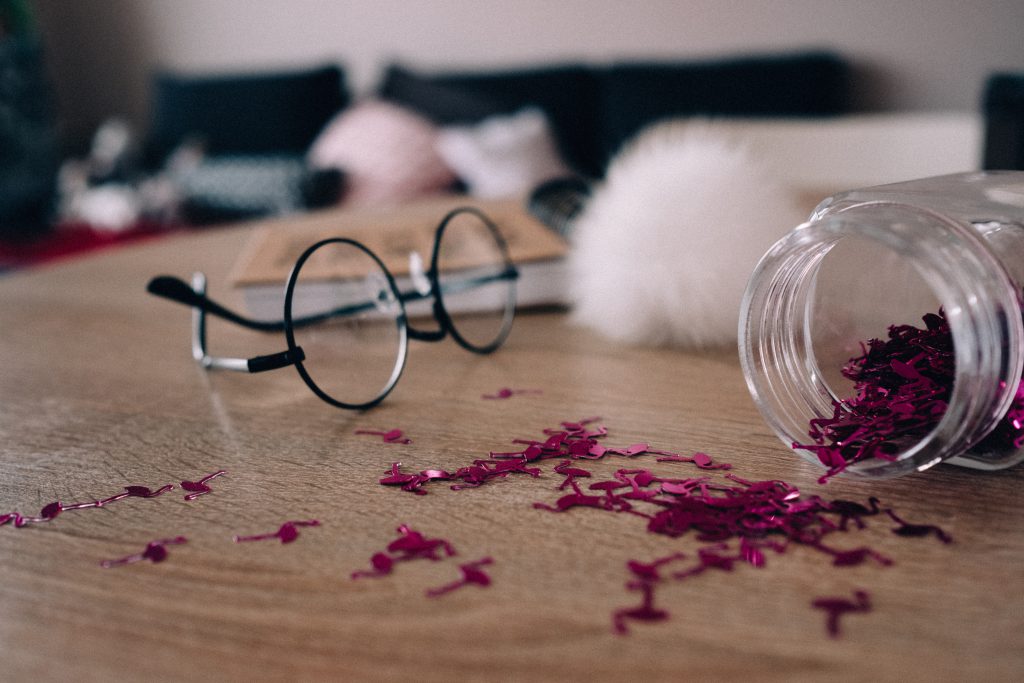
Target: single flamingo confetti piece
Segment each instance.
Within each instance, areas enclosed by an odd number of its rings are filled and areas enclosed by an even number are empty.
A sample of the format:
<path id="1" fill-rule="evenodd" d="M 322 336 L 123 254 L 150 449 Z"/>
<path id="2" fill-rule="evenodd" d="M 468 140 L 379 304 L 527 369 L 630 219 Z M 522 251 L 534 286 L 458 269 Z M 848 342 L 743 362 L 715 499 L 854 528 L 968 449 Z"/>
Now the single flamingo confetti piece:
<path id="1" fill-rule="evenodd" d="M 849 613 L 869 612 L 872 607 L 868 593 L 862 590 L 855 590 L 853 601 L 840 597 L 832 597 L 818 598 L 812 601 L 812 606 L 827 612 L 826 630 L 831 638 L 838 638 L 840 634 L 839 618 Z"/>
<path id="2" fill-rule="evenodd" d="M 848 524 L 851 520 L 856 524 L 858 529 L 862 529 L 866 528 L 863 518 L 869 516 L 874 516 L 880 513 L 879 500 L 872 496 L 868 501 L 869 506 L 865 506 L 855 501 L 842 500 L 838 499 L 831 501 L 828 505 L 828 511 L 835 512 L 841 515 L 839 527 L 844 532 L 847 528 Z"/>
<path id="3" fill-rule="evenodd" d="M 866 547 L 861 547 L 842 551 L 833 549 L 819 543 L 814 546 L 815 548 L 833 556 L 833 566 L 859 566 L 869 559 L 873 559 L 883 566 L 889 566 L 893 564 L 893 560 L 870 548 Z"/>
<path id="4" fill-rule="evenodd" d="M 537 395 L 542 393 L 542 391 L 537 389 L 514 389 L 505 387 L 507 388 L 502 388 L 493 394 L 483 394 L 480 398 L 487 400 L 495 400 L 508 399 L 517 395 Z"/>
<path id="5" fill-rule="evenodd" d="M 449 557 L 456 555 L 455 549 L 447 540 L 439 538 L 428 538 L 404 523 L 397 528 L 400 537 L 389 544 L 384 552 L 377 552 L 371 558 L 371 569 L 356 571 L 351 574 L 351 579 L 366 578 L 376 578 L 390 574 L 395 563 L 420 559 L 426 559 L 437 562 L 443 558 L 437 553 L 442 552 Z"/>
<path id="6" fill-rule="evenodd" d="M 278 530 L 272 533 L 246 536 L 241 536 L 237 535 L 233 536 L 233 541 L 237 543 L 267 540 L 276 538 L 280 540 L 282 544 L 290 543 L 296 540 L 299 535 L 298 527 L 313 527 L 321 525 L 318 520 L 306 520 L 302 521 L 288 521 L 282 524 Z"/>
<path id="7" fill-rule="evenodd" d="M 454 556 L 456 552 L 452 545 L 446 540 L 439 538 L 427 538 L 421 533 L 404 524 L 399 526 L 397 530 L 400 534 L 400 538 L 390 543 L 387 547 L 388 552 L 401 554 L 397 559 L 402 560 L 424 558 L 436 561 L 441 558 L 436 554 L 442 549 L 447 556 Z"/>
<path id="8" fill-rule="evenodd" d="M 405 437 L 401 429 L 393 429 L 385 431 L 366 430 L 360 429 L 353 432 L 358 435 L 368 435 L 381 436 L 384 443 L 395 444 L 406 444 L 413 443 L 411 439 Z"/>
<path id="9" fill-rule="evenodd" d="M 627 562 L 627 567 L 635 576 L 638 580 L 655 581 L 661 579 L 659 569 L 664 565 L 679 560 L 685 559 L 685 554 L 681 552 L 677 552 L 667 556 L 660 558 L 648 563 L 644 563 L 636 560 L 631 560 Z"/>
<path id="10" fill-rule="evenodd" d="M 491 557 L 485 557 L 476 561 L 459 565 L 459 569 L 462 573 L 462 577 L 458 580 L 440 587 L 432 589 L 428 589 L 425 594 L 429 597 L 436 597 L 469 585 L 477 585 L 484 587 L 491 585 L 491 579 L 489 575 L 480 568 L 484 566 L 494 563 Z"/>
<path id="11" fill-rule="evenodd" d="M 103 507 L 111 503 L 131 497 L 140 497 L 149 498 L 158 496 L 174 488 L 172 484 L 167 484 L 155 491 L 143 486 L 126 486 L 124 492 L 104 499 L 80 503 L 66 504 L 56 501 L 44 506 L 37 517 L 26 517 L 16 512 L 6 513 L 0 516 L 0 526 L 13 522 L 13 526 L 20 528 L 30 524 L 52 521 L 63 512 L 77 510 Z"/>
<path id="12" fill-rule="evenodd" d="M 182 489 L 191 492 L 183 497 L 187 501 L 191 501 L 199 497 L 212 492 L 212 490 L 207 484 L 207 482 L 217 477 L 227 474 L 226 470 L 219 470 L 211 474 L 207 475 L 196 481 L 182 481 L 180 485 Z"/>
<path id="13" fill-rule="evenodd" d="M 887 509 L 886 512 L 891 519 L 899 525 L 891 531 L 898 535 L 906 537 L 921 537 L 929 535 L 933 535 L 937 538 L 944 544 L 949 544 L 953 542 L 952 538 L 949 534 L 939 527 L 934 525 L 929 525 L 911 524 L 902 520 L 892 509 Z"/>
<path id="14" fill-rule="evenodd" d="M 648 581 L 639 581 L 628 584 L 629 589 L 641 591 L 642 597 L 641 604 L 636 607 L 616 610 L 613 614 L 613 627 L 616 634 L 625 635 L 630 631 L 627 625 L 627 619 L 649 622 L 655 622 L 667 620 L 671 614 L 666 610 L 654 607 L 654 585 Z"/>
<path id="15" fill-rule="evenodd" d="M 113 560 L 107 560 L 101 561 L 100 566 L 104 568 L 110 568 L 130 564 L 144 560 L 148 560 L 154 563 L 158 563 L 163 561 L 168 557 L 168 552 L 165 546 L 183 544 L 188 540 L 183 536 L 177 536 L 177 537 L 152 541 L 148 543 L 142 552 Z"/>

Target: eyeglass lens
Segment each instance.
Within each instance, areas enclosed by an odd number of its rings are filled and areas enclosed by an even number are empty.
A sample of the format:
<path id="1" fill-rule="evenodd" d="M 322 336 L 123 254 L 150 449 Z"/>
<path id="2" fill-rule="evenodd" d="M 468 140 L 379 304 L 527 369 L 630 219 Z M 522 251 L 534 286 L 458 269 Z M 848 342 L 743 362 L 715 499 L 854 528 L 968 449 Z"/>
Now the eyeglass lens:
<path id="1" fill-rule="evenodd" d="M 437 248 L 435 266 L 440 287 L 439 296 L 441 303 L 451 320 L 453 334 L 461 343 L 478 351 L 490 351 L 502 342 L 510 329 L 515 305 L 515 279 L 508 277 L 509 264 L 504 243 L 495 229 L 474 211 L 465 210 L 453 214 L 442 230 Z"/>
<path id="2" fill-rule="evenodd" d="M 305 359 L 298 370 L 324 394 L 335 401 L 353 407 L 373 403 L 387 393 L 397 380 L 405 360 L 407 334 L 402 306 L 392 282 L 376 258 L 360 246 L 347 240 L 332 240 L 321 244 L 298 266 L 291 298 L 286 301 L 286 317 L 291 315 L 294 344 L 303 348 Z M 302 324 L 310 318 L 316 319 L 314 324 Z"/>

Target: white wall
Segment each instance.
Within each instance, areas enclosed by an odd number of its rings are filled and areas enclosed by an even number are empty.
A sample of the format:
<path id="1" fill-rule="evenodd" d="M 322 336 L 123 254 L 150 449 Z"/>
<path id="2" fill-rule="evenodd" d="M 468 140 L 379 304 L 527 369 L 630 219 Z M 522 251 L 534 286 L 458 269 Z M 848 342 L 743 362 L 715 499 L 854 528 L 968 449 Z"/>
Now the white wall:
<path id="1" fill-rule="evenodd" d="M 355 86 L 369 88 L 388 59 L 399 59 L 427 68 L 521 65 L 557 60 L 579 60 L 598 63 L 627 58 L 690 59 L 741 53 L 820 47 L 835 49 L 852 60 L 857 70 L 857 105 L 862 110 L 978 110 L 984 79 L 994 70 L 1024 71 L 1024 0 L 35 0 L 67 133 L 81 137 L 107 115 L 122 114 L 138 122 L 145 121 L 148 76 L 155 65 L 191 70 L 246 70 L 334 61 L 344 63 Z"/>

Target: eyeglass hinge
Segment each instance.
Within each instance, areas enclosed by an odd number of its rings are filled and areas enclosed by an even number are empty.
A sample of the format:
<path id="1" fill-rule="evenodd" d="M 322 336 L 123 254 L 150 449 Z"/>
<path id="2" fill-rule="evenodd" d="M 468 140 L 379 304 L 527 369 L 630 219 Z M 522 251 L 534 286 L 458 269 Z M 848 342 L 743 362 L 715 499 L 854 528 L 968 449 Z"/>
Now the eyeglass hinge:
<path id="1" fill-rule="evenodd" d="M 305 360 L 305 355 L 300 346 L 280 353 L 254 357 L 247 360 L 248 370 L 252 373 L 262 372 L 289 366 L 301 361 Z"/>

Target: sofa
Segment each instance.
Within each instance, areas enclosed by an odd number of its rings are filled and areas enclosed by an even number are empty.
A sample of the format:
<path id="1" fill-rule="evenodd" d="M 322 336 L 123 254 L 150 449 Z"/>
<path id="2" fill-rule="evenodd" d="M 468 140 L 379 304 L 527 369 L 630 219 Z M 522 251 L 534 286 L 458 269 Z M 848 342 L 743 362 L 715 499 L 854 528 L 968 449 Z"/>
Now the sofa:
<path id="1" fill-rule="evenodd" d="M 433 157 L 431 137 L 439 132 L 468 135 L 473 128 L 506 117 L 510 125 L 536 132 L 536 120 L 510 118 L 527 110 L 543 117 L 552 150 L 534 176 L 516 177 L 519 182 L 544 180 L 544 173 L 600 178 L 613 154 L 640 129 L 659 119 L 682 116 L 821 118 L 848 112 L 852 71 L 844 57 L 824 50 L 797 53 L 753 55 L 695 61 L 614 63 L 606 65 L 567 63 L 500 70 L 426 71 L 395 63 L 385 68 L 376 89 L 356 95 L 348 86 L 343 68 L 333 65 L 282 73 L 219 75 L 160 73 L 153 78 L 152 116 L 146 143 L 146 159 L 153 169 L 165 164 L 174 150 L 191 141 L 202 144 L 203 163 L 184 184 L 192 222 L 248 217 L 358 199 L 394 201 L 441 189 L 475 189 L 472 171 Z M 506 166 L 523 151 L 505 146 L 483 162 Z M 294 200 L 266 204 L 272 188 L 288 187 Z M 381 176 L 370 181 L 385 185 L 364 193 L 363 167 Z M 491 134 L 508 137 L 506 129 Z"/>

